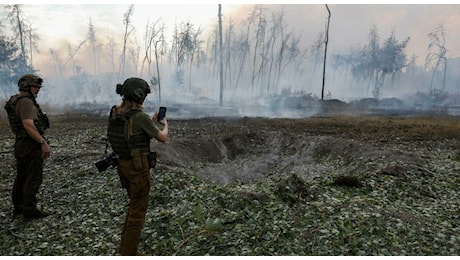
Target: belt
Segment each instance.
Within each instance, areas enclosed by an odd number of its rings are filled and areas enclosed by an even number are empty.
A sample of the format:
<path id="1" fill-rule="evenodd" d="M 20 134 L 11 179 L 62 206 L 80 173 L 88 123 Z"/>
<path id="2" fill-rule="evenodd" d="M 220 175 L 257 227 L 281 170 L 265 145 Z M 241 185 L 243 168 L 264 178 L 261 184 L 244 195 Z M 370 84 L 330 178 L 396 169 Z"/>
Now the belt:
<path id="1" fill-rule="evenodd" d="M 118 155 L 118 158 L 124 160 L 131 160 L 134 158 L 130 155 L 126 155 L 127 154 L 123 155 Z M 150 154 L 147 152 L 141 152 L 141 156 L 147 156 Z"/>
<path id="2" fill-rule="evenodd" d="M 134 158 L 131 156 L 118 156 L 118 159 L 123 160 L 131 160 Z M 148 157 L 148 155 L 146 154 L 141 154 L 141 157 Z"/>

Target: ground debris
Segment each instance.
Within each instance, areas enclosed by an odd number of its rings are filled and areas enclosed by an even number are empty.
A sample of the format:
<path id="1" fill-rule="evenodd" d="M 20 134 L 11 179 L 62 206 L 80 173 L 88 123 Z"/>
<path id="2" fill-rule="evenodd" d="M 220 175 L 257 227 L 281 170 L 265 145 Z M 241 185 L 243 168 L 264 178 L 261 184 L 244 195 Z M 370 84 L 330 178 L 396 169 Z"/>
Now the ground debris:
<path id="1" fill-rule="evenodd" d="M 296 119 L 268 118 L 207 118 L 188 120 L 169 119 L 170 137 L 167 143 L 151 142 L 158 153 L 158 167 L 152 171 L 151 200 L 139 250 L 146 255 L 460 255 L 459 186 L 460 123 L 456 117 L 409 117 L 347 116 L 339 115 Z M 123 222 L 127 198 L 114 167 L 100 174 L 93 164 L 105 155 L 106 117 L 70 115 L 49 117 L 53 125 L 49 130 L 52 155 L 45 163 L 44 179 L 39 196 L 41 205 L 55 213 L 51 217 L 25 223 L 15 219 L 14 229 L 5 228 L 1 235 L 0 255 L 113 255 L 119 242 L 120 226 Z M 10 228 L 11 193 L 15 172 L 11 165 L 15 162 L 11 147 L 13 141 L 6 124 L 0 124 L 1 139 L 0 148 L 0 217 L 0 226 Z"/>

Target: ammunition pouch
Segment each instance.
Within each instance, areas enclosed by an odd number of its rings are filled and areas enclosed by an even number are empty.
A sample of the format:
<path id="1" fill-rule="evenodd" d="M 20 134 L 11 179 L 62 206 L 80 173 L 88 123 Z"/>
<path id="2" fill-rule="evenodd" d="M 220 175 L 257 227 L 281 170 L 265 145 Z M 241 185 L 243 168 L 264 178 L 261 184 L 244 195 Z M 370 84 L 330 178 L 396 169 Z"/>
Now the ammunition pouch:
<path id="1" fill-rule="evenodd" d="M 48 116 L 39 109 L 39 118 L 38 120 L 34 120 L 34 124 L 41 135 L 44 135 L 44 130 L 49 128 L 50 126 L 49 120 Z"/>
<path id="2" fill-rule="evenodd" d="M 41 136 L 42 135 L 43 137 L 44 133 L 44 130 L 42 126 L 43 125 L 41 125 L 39 120 L 34 120 L 34 124 Z"/>
<path id="3" fill-rule="evenodd" d="M 39 110 L 41 118 L 42 118 L 43 124 L 44 129 L 48 129 L 50 127 L 50 123 L 49 118 L 47 115 L 47 114 L 44 113 L 40 110 Z"/>
<path id="4" fill-rule="evenodd" d="M 151 151 L 148 155 L 147 158 L 148 160 L 149 168 L 155 168 L 157 159 L 157 153 L 155 151 Z"/>
<path id="5" fill-rule="evenodd" d="M 139 150 L 133 150 L 132 149 L 131 154 L 133 165 L 135 170 L 139 170 L 143 169 L 142 158 L 141 154 Z"/>
<path id="6" fill-rule="evenodd" d="M 131 159 L 135 170 L 150 169 L 155 168 L 156 164 L 156 160 L 157 156 L 156 157 L 156 152 L 149 152 L 148 154 L 142 153 L 138 150 L 132 150 L 131 153 Z"/>

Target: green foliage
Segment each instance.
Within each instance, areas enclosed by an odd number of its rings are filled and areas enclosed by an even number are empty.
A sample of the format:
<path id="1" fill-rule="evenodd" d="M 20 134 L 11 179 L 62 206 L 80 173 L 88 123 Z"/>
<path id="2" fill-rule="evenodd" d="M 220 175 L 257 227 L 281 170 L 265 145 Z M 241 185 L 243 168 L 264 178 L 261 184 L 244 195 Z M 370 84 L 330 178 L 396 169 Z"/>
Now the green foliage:
<path id="1" fill-rule="evenodd" d="M 448 181 L 451 188 L 445 189 L 449 177 L 442 177 L 443 181 L 437 183 L 436 178 L 431 180 L 433 185 L 427 190 L 423 181 L 414 174 L 414 180 L 408 185 L 397 178 L 385 176 L 375 176 L 367 182 L 368 187 L 356 187 L 338 186 L 326 178 L 318 178 L 306 183 L 316 196 L 288 203 L 274 199 L 262 203 L 256 200 L 249 201 L 242 198 L 238 190 L 262 190 L 273 193 L 279 192 L 276 184 L 266 190 L 269 184 L 220 187 L 206 184 L 187 175 L 168 172 L 159 172 L 158 186 L 153 190 L 161 190 L 162 203 L 157 203 L 153 210 L 153 216 L 145 227 L 149 235 L 145 237 L 143 252 L 155 255 L 447 255 L 458 254 L 460 249 L 457 244 L 460 238 L 456 234 L 460 229 L 458 222 L 454 217 L 458 212 L 458 195 L 454 189 L 459 186 L 454 179 Z M 168 189 L 163 185 L 177 179 L 185 180 L 186 185 L 179 189 Z M 292 183 L 292 177 L 289 176 L 279 182 Z M 452 202 L 442 205 L 438 203 L 443 198 Z M 434 196 L 438 202 L 428 199 Z M 446 216 L 444 208 L 451 212 Z"/>
<path id="2" fill-rule="evenodd" d="M 361 157 L 352 162 L 329 155 L 321 157 L 318 167 L 326 169 L 327 175 L 305 176 L 280 170 L 260 183 L 216 185 L 197 177 L 190 172 L 172 167 L 159 168 L 152 172 L 152 179 L 150 203 L 140 243 L 140 253 L 151 255 L 202 256 L 206 255 L 251 256 L 325 255 L 329 256 L 356 255 L 460 255 L 460 180 L 459 176 L 460 166 L 455 149 L 448 148 L 452 140 L 439 138 L 433 141 L 417 139 L 416 143 L 424 148 L 415 149 L 407 139 L 397 142 L 390 152 L 396 155 L 408 150 L 414 158 L 421 158 L 413 163 L 376 157 Z M 128 199 L 120 185 L 116 170 L 111 169 L 99 174 L 92 163 L 99 159 L 105 147 L 102 139 L 106 124 L 94 124 L 88 119 L 79 123 L 80 131 L 71 127 L 61 129 L 59 140 L 52 139 L 53 156 L 46 165 L 44 184 L 39 198 L 54 214 L 46 218 L 27 222 L 19 218 L 11 220 L 10 188 L 15 174 L 10 165 L 13 161 L 12 153 L 0 153 L 0 200 L 0 223 L 3 228 L 0 234 L 0 255 L 114 255 L 120 241 L 120 233 Z M 4 137 L 0 143 L 3 151 L 12 146 L 13 140 Z"/>
<path id="3" fill-rule="evenodd" d="M 6 93 L 16 92 L 16 88 L 9 89 L 9 83 L 16 85 L 17 82 L 20 76 L 27 73 L 36 73 L 36 71 L 31 64 L 28 63 L 28 57 L 26 49 L 29 45 L 36 47 L 36 41 L 38 40 L 38 36 L 32 32 L 29 24 L 25 20 L 21 5 L 16 4 L 12 5 L 5 5 L 4 7 L 8 12 L 7 19 L 9 20 L 13 34 L 12 39 L 7 39 L 4 35 L 0 35 L 0 80 L 8 85 L 2 85 Z M 29 42 L 30 43 L 26 46 L 25 42 Z"/>
<path id="4" fill-rule="evenodd" d="M 9 85 L 8 83 L 12 84 L 20 78 L 15 74 L 15 69 L 17 69 L 18 59 L 17 61 L 16 54 L 19 48 L 12 42 L 7 40 L 5 36 L 0 36 L 0 81 L 7 84 L 2 84 L 2 87 L 5 92 L 10 92 L 5 87 Z"/>

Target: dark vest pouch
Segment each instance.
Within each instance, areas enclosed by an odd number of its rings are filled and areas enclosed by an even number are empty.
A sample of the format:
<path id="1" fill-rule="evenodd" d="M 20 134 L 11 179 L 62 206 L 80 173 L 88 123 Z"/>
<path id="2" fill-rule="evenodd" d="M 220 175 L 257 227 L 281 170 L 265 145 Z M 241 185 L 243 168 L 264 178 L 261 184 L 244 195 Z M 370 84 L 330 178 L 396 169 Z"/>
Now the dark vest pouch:
<path id="1" fill-rule="evenodd" d="M 155 151 L 151 151 L 148 155 L 148 160 L 149 168 L 155 168 L 157 159 L 157 155 Z"/>
<path id="2" fill-rule="evenodd" d="M 141 154 L 139 150 L 132 150 L 131 153 L 133 165 L 135 170 L 141 170 L 143 168 L 142 165 L 142 161 Z"/>

